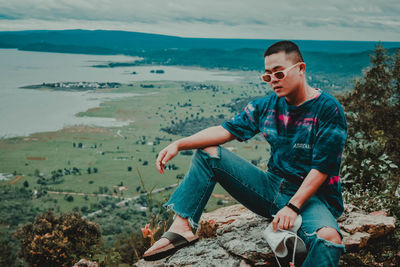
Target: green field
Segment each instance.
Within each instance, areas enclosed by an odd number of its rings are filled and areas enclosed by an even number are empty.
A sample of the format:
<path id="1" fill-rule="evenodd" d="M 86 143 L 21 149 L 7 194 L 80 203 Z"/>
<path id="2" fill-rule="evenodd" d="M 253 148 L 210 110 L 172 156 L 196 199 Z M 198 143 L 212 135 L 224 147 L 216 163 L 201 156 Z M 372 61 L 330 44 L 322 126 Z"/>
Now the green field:
<path id="1" fill-rule="evenodd" d="M 192 156 L 180 154 L 169 162 L 171 169 L 160 175 L 155 168 L 155 160 L 158 152 L 172 141 L 183 136 L 169 134 L 161 129 L 180 123 L 213 117 L 223 121 L 228 119 L 234 114 L 227 105 L 240 98 L 245 99 L 256 96 L 264 96 L 267 92 L 266 87 L 243 80 L 238 82 L 216 82 L 196 83 L 159 81 L 155 82 L 138 82 L 124 85 L 119 88 L 98 90 L 104 93 L 132 93 L 140 95 L 104 102 L 98 107 L 76 114 L 81 116 L 105 117 L 131 121 L 128 126 L 111 128 L 80 126 L 69 127 L 55 132 L 46 132 L 33 134 L 27 137 L 19 137 L 0 140 L 0 173 L 13 174 L 14 179 L 0 183 L 46 193 L 32 196 L 32 204 L 37 213 L 51 208 L 57 213 L 78 210 L 86 214 L 131 197 L 144 193 L 139 175 L 140 174 L 147 190 L 160 188 L 179 182 L 178 177 L 187 172 Z M 224 145 L 247 159 L 255 161 L 265 170 L 268 153 L 268 145 L 260 135 L 247 142 L 234 141 Z M 206 208 L 207 212 L 235 202 L 218 184 Z M 174 190 L 152 195 L 155 200 L 166 201 Z M 134 205 L 127 204 L 124 209 L 135 209 Z M 69 191 L 73 199 L 67 200 Z M 205 124 L 203 128 L 214 126 Z"/>

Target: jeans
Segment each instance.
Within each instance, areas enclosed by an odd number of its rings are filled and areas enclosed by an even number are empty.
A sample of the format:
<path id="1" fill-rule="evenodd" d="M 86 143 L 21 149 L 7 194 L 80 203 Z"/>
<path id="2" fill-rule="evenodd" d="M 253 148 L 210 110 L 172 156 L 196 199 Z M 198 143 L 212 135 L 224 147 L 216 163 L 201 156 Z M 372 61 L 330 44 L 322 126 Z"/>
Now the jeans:
<path id="1" fill-rule="evenodd" d="M 299 186 L 270 172 L 265 172 L 239 156 L 222 147 L 217 147 L 218 155 L 213 156 L 201 149 L 196 150 L 193 156 L 189 170 L 180 184 L 164 207 L 171 209 L 180 216 L 188 219 L 191 226 L 197 228 L 200 218 L 217 182 L 233 197 L 250 210 L 261 216 L 270 218 L 286 205 L 291 198 L 296 192 Z M 337 266 L 341 255 L 345 250 L 344 245 L 331 242 L 317 236 L 317 231 L 324 227 L 331 227 L 337 230 L 342 238 L 336 219 L 317 195 L 313 195 L 301 208 L 301 213 L 303 221 L 298 233 L 307 246 L 308 254 L 302 266 Z"/>

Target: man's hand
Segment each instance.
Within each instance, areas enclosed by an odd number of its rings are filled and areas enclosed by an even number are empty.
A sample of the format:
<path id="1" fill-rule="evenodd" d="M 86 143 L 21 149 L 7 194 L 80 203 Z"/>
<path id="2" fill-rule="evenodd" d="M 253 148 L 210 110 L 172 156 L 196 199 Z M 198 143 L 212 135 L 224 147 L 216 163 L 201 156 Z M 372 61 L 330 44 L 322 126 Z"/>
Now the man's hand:
<path id="1" fill-rule="evenodd" d="M 274 220 L 272 222 L 273 227 L 273 231 L 276 232 L 278 224 L 280 229 L 284 229 L 287 230 L 292 228 L 297 217 L 297 213 L 290 208 L 286 206 L 280 210 L 275 216 Z"/>
<path id="2" fill-rule="evenodd" d="M 158 155 L 156 162 L 156 166 L 158 170 L 160 173 L 164 173 L 164 168 L 167 162 L 169 161 L 178 154 L 179 150 L 178 151 L 178 146 L 175 142 L 170 144 L 162 150 L 160 152 Z"/>
<path id="3" fill-rule="evenodd" d="M 316 192 L 321 185 L 326 179 L 328 175 L 319 171 L 320 170 L 312 169 L 308 174 L 295 194 L 290 200 L 289 202 L 299 208 Z M 290 229 L 294 226 L 295 219 L 297 218 L 297 212 L 286 206 L 280 210 L 275 216 L 273 222 L 273 231 L 276 232 L 278 224 L 280 228 L 285 230 Z"/>
<path id="4" fill-rule="evenodd" d="M 182 138 L 172 143 L 159 152 L 156 162 L 156 167 L 160 173 L 164 173 L 165 164 L 178 154 L 179 151 L 193 149 L 202 148 L 219 145 L 235 139 L 237 138 L 227 130 L 221 126 L 213 126 L 200 131 L 188 137 Z"/>

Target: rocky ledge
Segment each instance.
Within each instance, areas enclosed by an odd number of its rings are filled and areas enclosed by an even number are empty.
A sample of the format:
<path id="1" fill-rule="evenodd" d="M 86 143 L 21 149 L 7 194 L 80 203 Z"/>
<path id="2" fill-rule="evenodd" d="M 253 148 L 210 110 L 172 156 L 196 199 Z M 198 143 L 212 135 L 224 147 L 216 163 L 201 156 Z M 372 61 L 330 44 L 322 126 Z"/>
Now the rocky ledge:
<path id="1" fill-rule="evenodd" d="M 247 209 L 241 205 L 234 205 L 227 207 L 221 208 L 209 213 L 204 213 L 201 219 L 199 232 L 198 233 L 201 238 L 195 245 L 181 249 L 173 255 L 160 261 L 152 262 L 139 261 L 134 266 L 140 267 L 149 266 L 159 267 L 168 266 L 275 266 L 275 258 L 267 243 L 262 236 L 262 232 L 270 222 L 270 220 L 257 215 Z M 347 251 L 354 251 L 367 245 L 369 240 L 375 238 L 385 235 L 395 229 L 395 217 L 388 217 L 384 210 L 371 213 L 368 214 L 351 205 L 346 205 L 344 214 L 338 220 L 344 240 Z"/>

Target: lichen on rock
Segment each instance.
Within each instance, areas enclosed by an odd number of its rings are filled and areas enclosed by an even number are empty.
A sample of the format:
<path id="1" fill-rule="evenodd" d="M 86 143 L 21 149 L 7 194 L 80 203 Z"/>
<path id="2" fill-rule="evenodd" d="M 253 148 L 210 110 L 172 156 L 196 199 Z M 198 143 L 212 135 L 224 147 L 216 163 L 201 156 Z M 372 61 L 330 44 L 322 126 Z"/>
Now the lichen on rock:
<path id="1" fill-rule="evenodd" d="M 232 206 L 221 208 L 209 213 L 204 213 L 201 219 L 199 232 L 202 239 L 194 245 L 180 250 L 170 257 L 154 262 L 139 261 L 134 266 L 140 267 L 149 266 L 159 267 L 168 266 L 276 266 L 276 262 L 273 253 L 264 239 L 261 233 L 271 221 L 268 219 L 255 214 L 243 206 L 239 204 Z M 380 211 L 368 214 L 361 211 L 355 207 L 350 205 L 346 205 L 344 215 L 340 217 L 338 221 L 343 235 L 343 241 L 347 250 L 353 251 L 368 245 L 368 240 L 385 235 L 395 229 L 395 218 L 387 216 L 384 211 Z"/>

